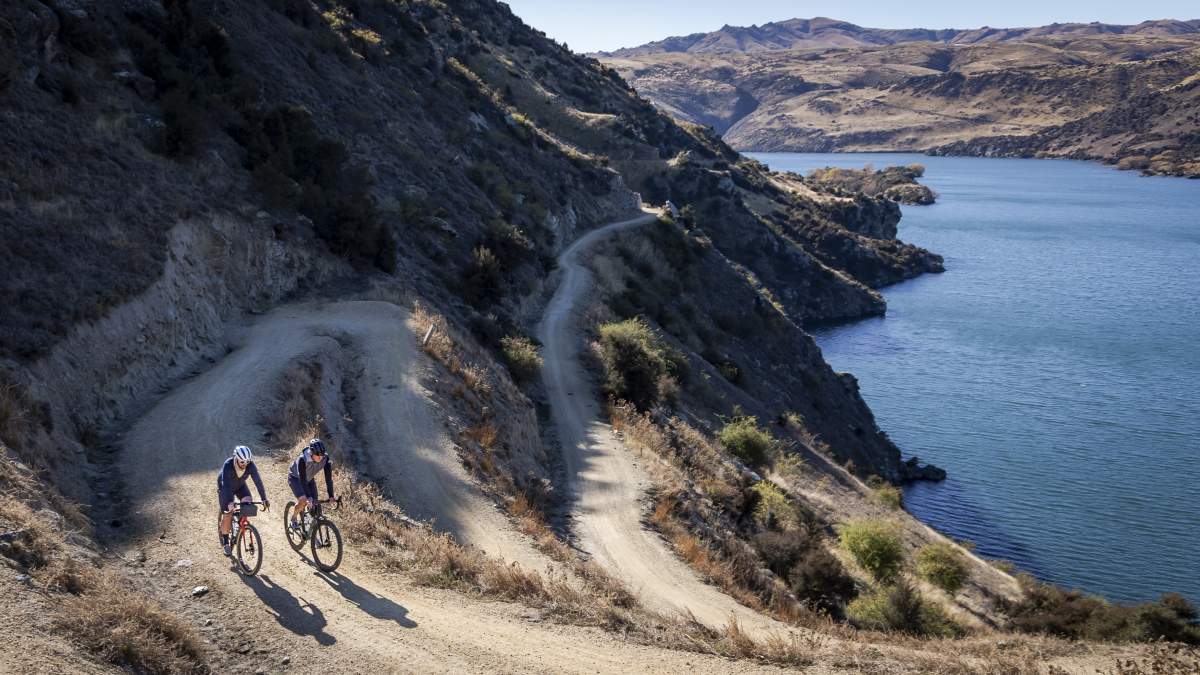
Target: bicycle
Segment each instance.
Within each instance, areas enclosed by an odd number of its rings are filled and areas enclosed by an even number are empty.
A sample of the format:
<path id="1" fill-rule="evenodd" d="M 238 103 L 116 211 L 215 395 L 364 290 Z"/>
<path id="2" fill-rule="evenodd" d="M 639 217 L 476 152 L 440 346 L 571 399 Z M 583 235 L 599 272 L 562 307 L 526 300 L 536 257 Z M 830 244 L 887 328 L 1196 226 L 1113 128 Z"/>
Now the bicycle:
<path id="1" fill-rule="evenodd" d="M 229 535 L 234 553 L 230 557 L 234 559 L 240 572 L 248 576 L 255 576 L 260 569 L 263 559 L 263 545 L 261 537 L 257 530 L 250 522 L 250 518 L 256 516 L 258 512 L 257 507 L 265 502 L 236 502 L 232 512 L 231 529 Z M 220 527 L 220 523 L 225 513 L 218 513 L 218 534 Z"/>
<path id="2" fill-rule="evenodd" d="M 322 512 L 321 503 L 336 503 L 335 508 L 340 508 L 341 498 L 334 499 L 316 500 L 307 512 L 300 514 L 299 528 L 292 528 L 292 516 L 297 504 L 293 501 L 288 502 L 284 511 L 284 526 L 289 545 L 295 552 L 300 552 L 306 542 L 310 543 L 310 547 L 314 563 L 322 571 L 327 573 L 332 572 L 340 565 L 343 553 L 342 538 L 338 527 Z M 328 561 L 332 555 L 332 562 Z"/>

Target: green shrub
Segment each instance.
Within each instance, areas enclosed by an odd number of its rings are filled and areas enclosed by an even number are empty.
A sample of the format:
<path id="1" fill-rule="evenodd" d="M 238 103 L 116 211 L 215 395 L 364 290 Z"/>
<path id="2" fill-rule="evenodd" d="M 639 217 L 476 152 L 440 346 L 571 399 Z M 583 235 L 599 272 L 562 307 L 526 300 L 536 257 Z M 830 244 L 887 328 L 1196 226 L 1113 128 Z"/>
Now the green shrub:
<path id="1" fill-rule="evenodd" d="M 1134 605 L 1113 605 L 1096 596 L 1088 595 L 1078 590 L 1066 590 L 1037 581 L 1027 575 L 1021 575 L 1020 579 L 1024 594 L 1020 601 L 1003 604 L 1002 609 L 1012 617 L 1012 628 L 1023 632 L 1053 635 L 1073 639 L 1127 642 L 1148 642 L 1165 640 L 1195 645 L 1200 644 L 1200 627 L 1196 622 L 1198 614 L 1196 608 L 1178 594 L 1163 595 L 1159 602 Z"/>
<path id="2" fill-rule="evenodd" d="M 787 577 L 792 590 L 798 599 L 817 611 L 822 611 L 836 618 L 842 616 L 842 607 L 855 596 L 855 587 L 853 579 L 848 575 L 840 561 L 816 541 L 798 560 L 791 569 Z"/>
<path id="3" fill-rule="evenodd" d="M 950 593 L 955 593 L 965 582 L 969 575 L 969 569 L 966 559 L 956 547 L 948 543 L 938 542 L 924 547 L 918 552 L 916 568 L 918 576 L 936 586 Z"/>
<path id="4" fill-rule="evenodd" d="M 536 378 L 540 372 L 543 361 L 536 346 L 530 339 L 518 336 L 509 336 L 501 339 L 501 348 L 507 365 L 514 378 L 519 382 L 528 382 Z"/>
<path id="5" fill-rule="evenodd" d="M 895 584 L 882 587 L 867 595 L 860 596 L 847 606 L 847 615 L 856 626 L 864 629 L 897 632 L 918 636 L 957 637 L 965 632 L 937 606 L 922 599 L 918 591 L 908 582 L 902 580 Z"/>
<path id="6" fill-rule="evenodd" d="M 770 434 L 758 426 L 757 418 L 753 416 L 745 416 L 731 419 L 721 430 L 718 434 L 718 439 L 724 447 L 747 464 L 754 466 L 760 466 L 766 462 L 770 450 L 773 446 L 774 442 Z"/>
<path id="7" fill-rule="evenodd" d="M 893 579 L 900 571 L 904 558 L 901 541 L 887 522 L 876 520 L 859 520 L 839 527 L 839 536 L 842 546 L 850 552 L 861 567 L 879 581 L 887 581 Z"/>
<path id="8" fill-rule="evenodd" d="M 775 485 L 769 481 L 764 480 L 753 485 L 751 489 L 757 496 L 754 512 L 755 521 L 762 527 L 773 530 L 780 530 L 793 529 L 800 524 L 800 512 L 796 505 Z"/>
<path id="9" fill-rule="evenodd" d="M 605 375 L 604 390 L 613 397 L 629 401 L 642 410 L 649 408 L 660 400 L 661 381 L 670 376 L 677 368 L 675 358 L 661 343 L 655 332 L 638 317 L 623 321 L 604 324 L 599 329 L 600 356 Z"/>

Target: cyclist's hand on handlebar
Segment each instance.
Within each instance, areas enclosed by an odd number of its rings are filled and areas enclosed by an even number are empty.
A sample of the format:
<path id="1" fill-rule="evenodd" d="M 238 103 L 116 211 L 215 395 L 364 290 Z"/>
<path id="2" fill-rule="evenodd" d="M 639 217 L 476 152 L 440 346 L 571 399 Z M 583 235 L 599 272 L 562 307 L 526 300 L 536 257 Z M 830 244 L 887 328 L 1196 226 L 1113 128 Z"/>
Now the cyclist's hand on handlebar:
<path id="1" fill-rule="evenodd" d="M 263 507 L 264 511 L 270 511 L 270 504 L 269 500 L 264 499 L 263 502 Z"/>

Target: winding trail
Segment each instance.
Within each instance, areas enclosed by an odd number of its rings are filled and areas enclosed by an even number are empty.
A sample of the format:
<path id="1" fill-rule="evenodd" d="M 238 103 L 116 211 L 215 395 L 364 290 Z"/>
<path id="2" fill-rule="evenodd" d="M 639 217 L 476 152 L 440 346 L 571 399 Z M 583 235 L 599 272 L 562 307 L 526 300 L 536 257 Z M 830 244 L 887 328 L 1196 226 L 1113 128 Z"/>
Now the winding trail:
<path id="1" fill-rule="evenodd" d="M 585 234 L 560 254 L 558 262 L 563 275 L 537 331 L 544 355 L 543 377 L 568 475 L 568 486 L 573 502 L 573 526 L 581 548 L 630 586 L 648 607 L 668 613 L 690 614 L 701 622 L 718 629 L 735 617 L 741 627 L 757 634 L 783 634 L 792 629 L 743 606 L 703 581 L 670 550 L 660 536 L 642 526 L 643 497 L 650 483 L 637 458 L 617 439 L 608 423 L 603 423 L 591 380 L 581 365 L 580 351 L 584 341 L 575 321 L 577 306 L 591 286 L 591 273 L 580 263 L 583 252 L 614 232 L 654 222 L 658 214 L 648 214 L 605 226 Z"/>
<path id="2" fill-rule="evenodd" d="M 468 479 L 419 380 L 428 360 L 417 351 L 404 308 L 381 302 L 287 305 L 234 332 L 236 348 L 206 372 L 182 383 L 144 414 L 124 435 L 113 471 L 118 472 L 133 503 L 115 548 L 159 598 L 199 628 L 204 636 L 231 650 L 217 653 L 216 672 L 275 672 L 306 665 L 328 673 L 395 672 L 657 672 L 755 670 L 756 663 L 736 664 L 714 657 L 633 645 L 600 630 L 546 623 L 521 605 L 481 601 L 455 592 L 421 587 L 377 567 L 351 547 L 336 575 L 321 575 L 285 545 L 280 514 L 289 496 L 283 458 L 260 457 L 258 463 L 275 510 L 255 520 L 264 541 L 265 562 L 258 577 L 245 579 L 233 571 L 215 543 L 216 473 L 233 444 L 261 439 L 264 429 L 258 423 L 270 409 L 281 376 L 296 362 L 345 349 L 357 356 L 364 372 L 351 386 L 364 419 L 357 430 L 365 448 L 367 467 L 403 505 L 430 516 L 465 542 L 539 568 L 545 561 Z M 201 599 L 192 599 L 190 589 L 201 584 L 212 589 Z"/>

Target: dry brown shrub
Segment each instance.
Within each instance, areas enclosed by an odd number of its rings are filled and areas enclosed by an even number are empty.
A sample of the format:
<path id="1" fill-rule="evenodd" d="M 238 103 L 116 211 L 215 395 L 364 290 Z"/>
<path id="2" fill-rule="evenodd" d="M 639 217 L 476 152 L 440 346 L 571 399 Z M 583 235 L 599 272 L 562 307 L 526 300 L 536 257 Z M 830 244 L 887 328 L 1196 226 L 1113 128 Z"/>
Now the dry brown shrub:
<path id="1" fill-rule="evenodd" d="M 420 301 L 414 303 L 411 317 L 417 330 L 423 332 L 418 339 L 422 340 L 421 349 L 455 373 L 461 367 L 457 354 L 455 343 L 446 320 L 442 315 L 432 312 Z M 428 339 L 425 339 L 424 331 L 428 333 Z M 433 332 L 428 332 L 431 327 Z"/>
<path id="2" fill-rule="evenodd" d="M 162 673 L 208 673 L 202 640 L 191 626 L 146 596 L 132 590 L 129 584 L 113 574 L 90 570 L 91 578 L 84 582 L 85 588 L 64 601 L 54 621 L 55 626 L 69 633 L 90 651 L 107 661 L 130 669 L 135 672 Z"/>
<path id="3" fill-rule="evenodd" d="M 464 431 L 464 435 L 486 450 L 492 449 L 495 445 L 499 435 L 499 431 L 493 423 L 487 423 L 482 425 L 468 428 Z"/>

